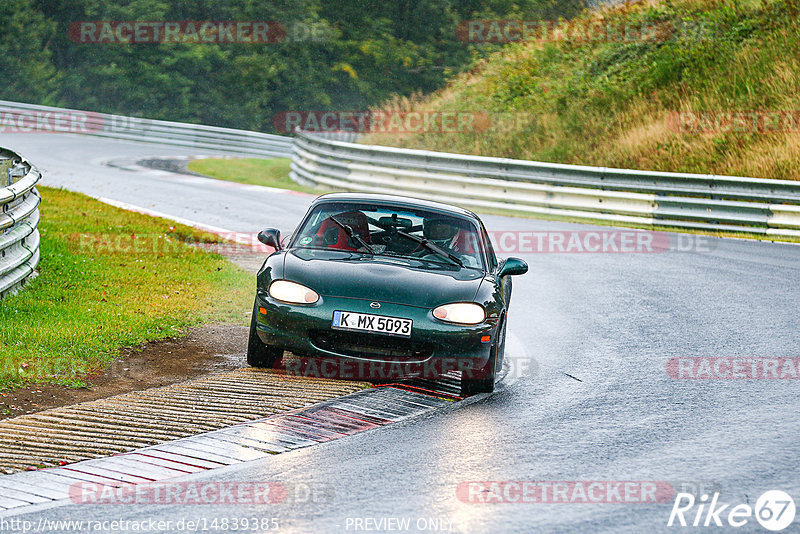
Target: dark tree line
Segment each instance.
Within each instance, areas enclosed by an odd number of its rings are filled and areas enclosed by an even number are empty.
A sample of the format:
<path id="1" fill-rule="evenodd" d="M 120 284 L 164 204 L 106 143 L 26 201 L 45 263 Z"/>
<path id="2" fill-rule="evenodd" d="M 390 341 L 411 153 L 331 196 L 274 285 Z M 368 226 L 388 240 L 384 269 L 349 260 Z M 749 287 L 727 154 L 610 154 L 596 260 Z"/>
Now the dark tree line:
<path id="1" fill-rule="evenodd" d="M 364 109 L 392 96 L 434 91 L 450 78 L 499 45 L 466 43 L 456 39 L 456 27 L 461 20 L 503 18 L 549 19 L 572 16 L 582 8 L 582 0 L 273 0 L 3 0 L 0 5 L 4 29 L 0 34 L 0 98 L 98 111 L 267 131 L 272 131 L 272 116 L 286 110 Z M 277 21 L 288 33 L 277 43 L 222 43 L 166 42 L 142 44 L 79 42 L 70 28 L 84 21 L 187 21 Z"/>

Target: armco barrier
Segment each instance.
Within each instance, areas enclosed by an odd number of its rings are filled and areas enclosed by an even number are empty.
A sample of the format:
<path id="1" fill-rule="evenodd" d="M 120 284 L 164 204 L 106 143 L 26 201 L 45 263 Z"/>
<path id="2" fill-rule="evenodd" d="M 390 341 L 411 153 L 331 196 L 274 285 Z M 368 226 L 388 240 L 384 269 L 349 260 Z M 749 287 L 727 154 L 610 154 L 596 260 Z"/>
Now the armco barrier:
<path id="1" fill-rule="evenodd" d="M 289 157 L 292 152 L 292 138 L 264 133 L 202 125 L 164 121 L 67 109 L 5 101 L 0 101 L 0 131 L 12 133 L 21 132 L 70 133 L 142 142 L 226 152 L 232 155 L 271 157 Z"/>
<path id="2" fill-rule="evenodd" d="M 664 227 L 682 230 L 728 231 L 782 238 L 800 238 L 800 182 L 724 176 L 656 172 L 569 165 L 363 145 L 349 142 L 355 134 L 308 135 L 300 132 L 294 138 L 248 131 L 103 114 L 11 102 L 0 101 L 0 130 L 60 131 L 224 152 L 233 155 L 292 157 L 291 176 L 297 181 L 341 189 L 383 192 L 391 191 L 479 208 L 503 209 L 547 216 L 559 216 L 581 221 Z"/>
<path id="3" fill-rule="evenodd" d="M 500 209 L 550 216 L 560 216 L 578 220 L 665 227 L 681 230 L 721 231 L 768 235 L 778 238 L 800 238 L 800 182 L 723 176 L 671 173 L 579 166 L 475 156 L 347 143 L 297 132 L 290 175 L 297 181 L 331 188 L 379 192 L 392 192 L 480 208 Z"/>
<path id="4" fill-rule="evenodd" d="M 23 158 L 10 150 L 0 149 L 0 206 L 3 210 L 0 214 L 0 299 L 17 290 L 29 278 L 34 274 L 40 256 L 38 227 L 39 215 L 38 208 L 41 198 L 34 187 L 41 177 L 41 173 Z"/>

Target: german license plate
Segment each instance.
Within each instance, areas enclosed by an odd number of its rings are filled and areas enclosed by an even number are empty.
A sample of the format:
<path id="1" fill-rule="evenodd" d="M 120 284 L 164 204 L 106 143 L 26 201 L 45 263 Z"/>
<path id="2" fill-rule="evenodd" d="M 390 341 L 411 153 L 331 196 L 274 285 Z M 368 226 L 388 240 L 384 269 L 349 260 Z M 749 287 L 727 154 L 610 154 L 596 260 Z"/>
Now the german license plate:
<path id="1" fill-rule="evenodd" d="M 342 311 L 333 311 L 332 328 L 337 329 L 389 334 L 410 337 L 411 333 L 411 329 L 413 321 L 409 319 Z"/>

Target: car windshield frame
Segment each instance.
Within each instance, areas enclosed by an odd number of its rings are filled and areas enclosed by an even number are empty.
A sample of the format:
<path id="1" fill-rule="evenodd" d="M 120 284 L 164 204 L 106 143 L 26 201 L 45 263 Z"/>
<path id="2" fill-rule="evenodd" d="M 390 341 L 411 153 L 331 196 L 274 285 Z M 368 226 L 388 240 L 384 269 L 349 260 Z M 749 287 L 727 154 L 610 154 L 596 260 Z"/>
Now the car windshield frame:
<path id="1" fill-rule="evenodd" d="M 336 251 L 349 254 L 413 260 L 445 266 L 477 270 L 486 273 L 489 267 L 484 236 L 480 222 L 473 217 L 446 210 L 442 210 L 422 205 L 407 204 L 402 202 L 358 200 L 345 200 L 334 199 L 313 203 L 295 229 L 286 249 L 287 251 L 292 249 L 313 250 Z M 367 207 L 373 209 L 395 209 L 399 211 L 430 213 L 450 217 L 469 224 L 478 244 L 479 252 L 477 256 L 480 260 L 480 265 L 476 266 L 465 265 L 459 266 L 446 257 L 434 259 L 416 257 L 399 254 L 388 254 L 346 250 L 315 246 L 300 246 L 296 243 L 300 238 L 301 231 L 308 223 L 310 219 L 318 210 L 323 209 L 326 205 L 341 206 L 353 206 L 354 210 Z"/>

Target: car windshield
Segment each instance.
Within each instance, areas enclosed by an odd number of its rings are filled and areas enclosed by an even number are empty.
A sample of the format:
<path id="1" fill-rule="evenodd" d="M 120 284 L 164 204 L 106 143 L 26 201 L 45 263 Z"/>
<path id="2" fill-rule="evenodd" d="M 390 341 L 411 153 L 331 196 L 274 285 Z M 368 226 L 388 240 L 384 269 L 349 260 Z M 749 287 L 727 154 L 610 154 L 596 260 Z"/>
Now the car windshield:
<path id="1" fill-rule="evenodd" d="M 292 245 L 296 247 L 338 250 L 385 256 L 403 257 L 479 269 L 484 269 L 482 245 L 476 225 L 466 218 L 421 209 L 384 205 L 328 202 L 317 205 L 295 236 Z"/>

